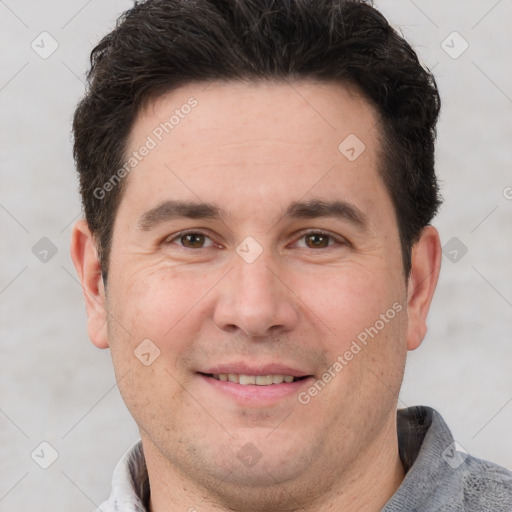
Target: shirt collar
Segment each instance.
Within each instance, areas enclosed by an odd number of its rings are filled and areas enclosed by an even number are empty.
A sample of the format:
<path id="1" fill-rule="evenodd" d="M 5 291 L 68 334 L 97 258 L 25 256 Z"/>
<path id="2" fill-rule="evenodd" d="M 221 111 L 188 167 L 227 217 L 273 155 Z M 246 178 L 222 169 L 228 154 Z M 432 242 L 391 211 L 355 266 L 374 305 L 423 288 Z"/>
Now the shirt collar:
<path id="1" fill-rule="evenodd" d="M 137 441 L 122 457 L 119 461 L 114 470 L 112 482 L 112 492 L 109 500 L 102 504 L 99 509 L 100 512 L 147 512 L 149 509 L 149 483 L 147 470 L 141 441 Z"/>

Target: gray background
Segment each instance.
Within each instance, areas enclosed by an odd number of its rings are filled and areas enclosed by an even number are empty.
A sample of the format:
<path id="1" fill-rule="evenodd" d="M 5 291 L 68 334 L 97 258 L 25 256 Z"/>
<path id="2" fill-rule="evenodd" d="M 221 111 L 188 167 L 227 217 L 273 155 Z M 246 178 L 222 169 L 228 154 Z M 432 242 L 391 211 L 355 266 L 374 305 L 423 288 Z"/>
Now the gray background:
<path id="1" fill-rule="evenodd" d="M 74 107 L 83 92 L 89 52 L 130 2 L 89 0 L 53 1 L 0 0 L 0 46 L 1 168 L 0 217 L 2 235 L 0 277 L 1 331 L 0 386 L 0 511 L 88 511 L 108 496 L 112 469 L 123 452 L 138 438 L 138 431 L 118 394 L 108 352 L 95 349 L 87 338 L 83 299 L 68 252 L 70 228 L 81 212 L 71 152 L 70 123 Z M 509 56 L 512 45 L 512 0 L 386 1 L 376 3 L 413 44 L 424 63 L 436 73 L 444 103 L 439 127 L 437 168 L 446 202 L 435 222 L 445 245 L 456 236 L 446 250 L 440 281 L 430 315 L 428 336 L 419 350 L 410 354 L 399 406 L 423 404 L 434 406 L 443 414 L 459 443 L 474 455 L 494 461 L 512 469 L 512 264 L 512 196 L 511 147 L 512 75 Z M 59 453 L 55 462 L 46 470 L 37 465 L 51 462 L 51 449 L 38 446 L 45 440 Z M 45 60 L 31 47 L 32 41 L 40 53 L 52 48 L 45 30 L 59 45 Z M 51 241 L 58 253 L 45 255 L 43 236 Z M 470 46 L 456 59 L 464 43 L 453 31 L 457 31 Z"/>

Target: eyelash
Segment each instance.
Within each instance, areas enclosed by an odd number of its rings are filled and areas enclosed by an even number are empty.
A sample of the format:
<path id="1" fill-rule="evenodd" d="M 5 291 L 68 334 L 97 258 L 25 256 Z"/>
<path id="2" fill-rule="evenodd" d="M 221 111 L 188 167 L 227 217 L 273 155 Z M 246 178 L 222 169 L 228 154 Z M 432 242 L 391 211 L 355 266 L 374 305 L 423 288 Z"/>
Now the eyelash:
<path id="1" fill-rule="evenodd" d="M 328 237 L 336 243 L 331 244 L 326 247 L 321 249 L 326 249 L 336 245 L 348 246 L 349 242 L 343 238 L 335 236 L 329 232 L 322 230 L 316 229 L 318 230 L 310 230 L 304 231 L 299 233 L 297 240 L 301 240 L 308 235 L 320 235 Z M 179 232 L 164 240 L 164 244 L 169 245 L 173 243 L 181 238 L 189 234 L 197 234 L 202 235 L 208 238 L 213 241 L 209 235 L 199 230 L 188 230 Z M 208 249 L 212 247 L 202 247 L 195 249 L 186 247 L 179 245 L 180 248 L 187 250 L 191 250 Z M 314 250 L 319 250 L 314 248 L 302 247 L 304 248 Z"/>

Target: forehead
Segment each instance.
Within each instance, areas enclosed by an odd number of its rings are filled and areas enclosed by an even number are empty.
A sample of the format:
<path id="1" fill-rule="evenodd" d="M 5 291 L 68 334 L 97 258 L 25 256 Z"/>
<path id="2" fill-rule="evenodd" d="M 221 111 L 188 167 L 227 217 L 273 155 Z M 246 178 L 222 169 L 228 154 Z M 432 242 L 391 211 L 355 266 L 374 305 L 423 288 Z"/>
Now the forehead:
<path id="1" fill-rule="evenodd" d="M 128 141 L 127 158 L 136 153 L 141 153 L 145 146 L 150 148 L 127 176 L 128 183 L 125 192 L 131 200 L 139 199 L 155 205 L 176 195 L 209 200 L 216 197 L 221 203 L 245 207 L 250 193 L 251 201 L 266 201 L 270 197 L 281 203 L 299 199 L 310 191 L 318 195 L 333 196 L 342 189 L 349 190 L 352 196 L 360 194 L 364 184 L 385 193 L 378 171 L 378 146 L 377 115 L 371 106 L 354 88 L 341 84 L 304 82 L 276 82 L 260 81 L 255 83 L 221 82 L 190 84 L 163 95 L 146 106 L 137 116 Z"/>
<path id="2" fill-rule="evenodd" d="M 140 111 L 129 138 L 133 140 L 150 132 L 161 142 L 160 138 L 173 139 L 178 143 L 191 132 L 186 128 L 193 128 L 196 144 L 219 146 L 223 142 L 237 143 L 247 141 L 247 135 L 253 135 L 253 143 L 257 137 L 269 139 L 279 137 L 283 141 L 309 146 L 331 134 L 327 142 L 338 141 L 340 136 L 359 133 L 360 137 L 367 138 L 373 136 L 377 117 L 376 112 L 354 86 L 338 83 L 302 81 L 298 82 L 289 82 L 262 80 L 248 83 L 242 81 L 228 82 L 192 83 L 160 96 Z M 206 137 L 201 136 L 210 129 Z M 214 138 L 210 130 L 215 131 Z"/>

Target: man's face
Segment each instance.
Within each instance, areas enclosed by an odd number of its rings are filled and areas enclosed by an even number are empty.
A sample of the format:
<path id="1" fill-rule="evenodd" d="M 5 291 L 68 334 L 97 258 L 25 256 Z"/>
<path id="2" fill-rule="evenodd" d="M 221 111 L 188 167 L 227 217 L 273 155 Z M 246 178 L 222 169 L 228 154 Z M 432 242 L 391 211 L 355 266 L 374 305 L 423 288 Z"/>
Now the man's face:
<path id="1" fill-rule="evenodd" d="M 175 470 L 212 489 L 219 485 L 258 486 L 290 481 L 325 487 L 356 459 L 360 459 L 394 429 L 396 404 L 407 348 L 407 290 L 403 272 L 398 229 L 393 207 L 379 174 L 377 117 L 367 102 L 345 86 L 325 84 L 212 84 L 189 85 L 156 100 L 136 118 L 126 156 L 156 143 L 129 174 L 115 222 L 107 289 L 108 339 L 122 396 L 139 426 L 147 456 L 167 459 Z M 206 203 L 220 214 L 199 208 L 193 216 L 169 202 Z M 167 135 L 160 124 L 170 119 L 177 108 L 181 115 Z M 247 384 L 258 374 L 258 383 L 277 382 L 266 386 Z M 198 103 L 191 108 L 182 108 L 192 96 Z M 216 374 L 237 374 L 223 382 Z M 294 382 L 280 382 L 283 375 L 296 377 Z"/>

